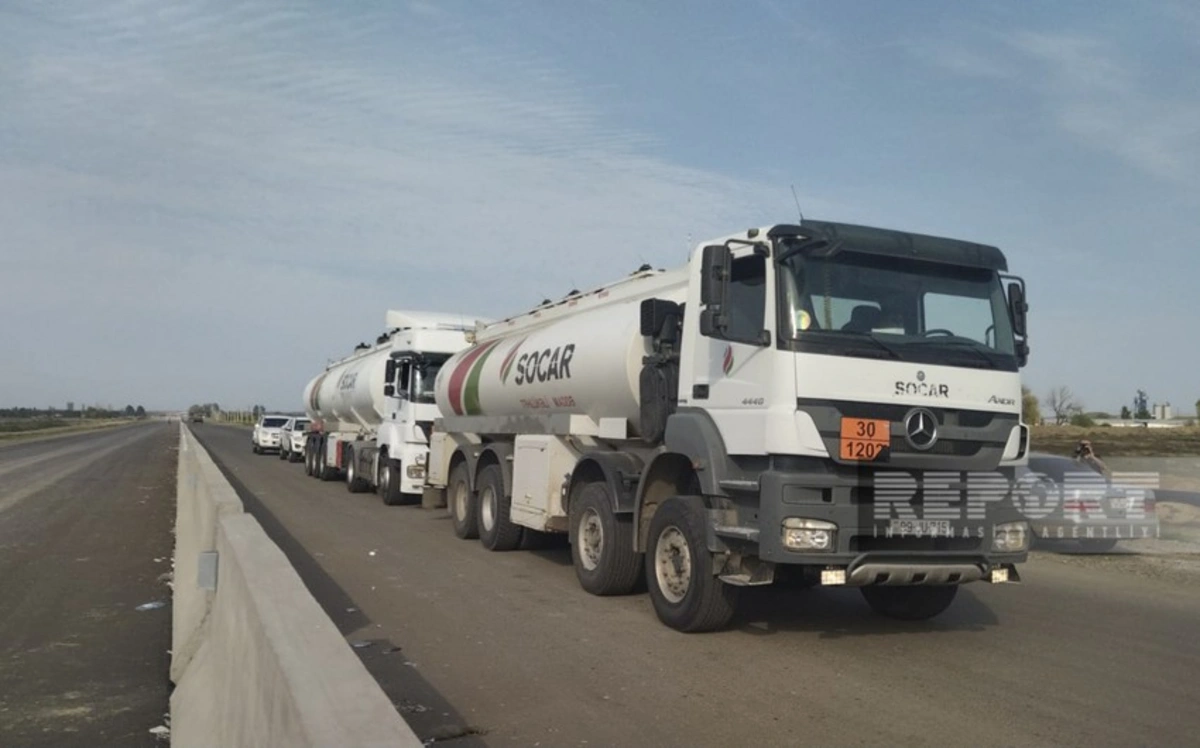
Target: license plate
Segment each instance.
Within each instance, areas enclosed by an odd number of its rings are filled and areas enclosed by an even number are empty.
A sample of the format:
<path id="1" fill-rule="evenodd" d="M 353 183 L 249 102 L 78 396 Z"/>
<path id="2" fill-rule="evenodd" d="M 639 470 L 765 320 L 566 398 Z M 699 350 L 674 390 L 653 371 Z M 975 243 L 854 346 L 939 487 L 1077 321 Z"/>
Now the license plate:
<path id="1" fill-rule="evenodd" d="M 906 520 L 892 519 L 889 524 L 889 530 L 892 535 L 925 537 L 938 536 L 950 536 L 952 531 L 950 520 Z"/>
<path id="2" fill-rule="evenodd" d="M 845 418 L 841 419 L 839 458 L 846 461 L 875 461 L 888 450 L 890 443 L 890 421 L 879 419 Z"/>

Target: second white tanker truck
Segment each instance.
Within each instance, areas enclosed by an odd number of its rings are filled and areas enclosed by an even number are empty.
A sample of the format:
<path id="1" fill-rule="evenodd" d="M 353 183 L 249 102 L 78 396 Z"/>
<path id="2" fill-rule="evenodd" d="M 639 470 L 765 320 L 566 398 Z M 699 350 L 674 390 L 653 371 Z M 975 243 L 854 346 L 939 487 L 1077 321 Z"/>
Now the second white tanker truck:
<path id="1" fill-rule="evenodd" d="M 466 334 L 476 319 L 463 316 L 392 310 L 385 317 L 388 330 L 373 346 L 362 344 L 352 355 L 332 363 L 304 388 L 304 403 L 311 422 L 305 445 L 305 473 L 327 481 L 343 477 L 350 492 L 377 491 L 388 506 L 420 499 L 423 489 L 430 428 L 438 413 L 433 396 L 433 381 L 440 367 L 454 353 L 468 346 Z"/>
<path id="2" fill-rule="evenodd" d="M 876 612 L 902 619 L 928 619 L 947 608 L 964 582 L 1017 582 L 1016 565 L 1027 558 L 1028 526 L 1013 501 L 1013 468 L 1026 462 L 1028 430 L 1021 420 L 1020 369 L 1027 359 L 1025 284 L 1007 273 L 1007 260 L 995 246 L 832 222 L 805 221 L 750 230 L 696 248 L 687 266 L 666 272 L 643 268 L 628 278 L 476 329 L 473 345 L 448 360 L 438 373 L 434 395 L 441 417 L 434 423 L 426 489 L 429 503 L 448 505 L 456 533 L 498 551 L 517 548 L 530 531 L 568 533 L 578 581 L 597 596 L 631 593 L 643 577 L 660 621 L 681 631 L 723 628 L 733 615 L 740 588 L 787 578 L 802 585 L 857 586 Z"/>

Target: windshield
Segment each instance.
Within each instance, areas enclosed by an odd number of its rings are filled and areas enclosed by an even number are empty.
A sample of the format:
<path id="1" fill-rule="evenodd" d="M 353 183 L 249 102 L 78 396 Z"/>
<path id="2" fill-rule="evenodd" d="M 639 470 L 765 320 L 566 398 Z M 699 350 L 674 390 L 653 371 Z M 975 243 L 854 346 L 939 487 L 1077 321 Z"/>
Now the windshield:
<path id="1" fill-rule="evenodd" d="M 434 392 L 437 375 L 443 365 L 448 357 L 428 359 L 420 366 L 416 368 L 416 374 L 413 386 L 413 395 L 415 402 L 431 404 L 435 402 Z"/>
<path id="2" fill-rule="evenodd" d="M 265 418 L 263 422 L 263 427 L 268 428 L 280 428 L 289 420 L 285 418 Z"/>
<path id="3" fill-rule="evenodd" d="M 783 334 L 801 350 L 1015 370 L 1014 341 L 1004 293 L 998 274 L 991 270 L 861 254 L 846 250 L 825 258 L 795 254 L 781 262 Z"/>
<path id="4" fill-rule="evenodd" d="M 299 419 L 294 422 L 292 426 L 292 430 L 297 431 L 301 431 L 308 427 L 309 421 L 306 419 Z"/>

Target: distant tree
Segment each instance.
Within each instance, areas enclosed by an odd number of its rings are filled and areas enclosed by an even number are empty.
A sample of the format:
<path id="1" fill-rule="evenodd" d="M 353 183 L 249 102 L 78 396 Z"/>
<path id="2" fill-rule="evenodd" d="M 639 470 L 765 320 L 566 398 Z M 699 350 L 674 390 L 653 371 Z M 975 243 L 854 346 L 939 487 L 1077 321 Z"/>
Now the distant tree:
<path id="1" fill-rule="evenodd" d="M 145 408 L 141 405 L 137 405 L 135 413 L 137 418 L 145 418 L 147 414 Z"/>
<path id="2" fill-rule="evenodd" d="M 1152 417 L 1148 406 L 1148 400 L 1147 393 L 1143 390 L 1139 389 L 1136 394 L 1134 405 L 1134 417 L 1138 419 L 1148 419 Z"/>
<path id="3" fill-rule="evenodd" d="M 1046 403 L 1054 417 L 1056 425 L 1066 425 L 1073 415 L 1082 412 L 1082 406 L 1076 399 L 1069 387 L 1065 386 L 1059 386 L 1051 390 L 1046 399 Z"/>
<path id="4" fill-rule="evenodd" d="M 133 417 L 135 414 L 135 408 L 131 405 L 126 405 L 123 412 L 126 417 Z"/>
<path id="5" fill-rule="evenodd" d="M 1041 423 L 1040 405 L 1037 397 L 1028 386 L 1022 386 L 1022 418 L 1025 423 L 1031 425 L 1035 425 Z"/>
<path id="6" fill-rule="evenodd" d="M 1198 399 L 1195 404 L 1196 411 L 1197 415 L 1197 418 L 1200 418 L 1200 399 Z"/>
<path id="7" fill-rule="evenodd" d="M 1128 406 L 1122 406 L 1120 413 L 1120 418 L 1128 420 L 1132 418 L 1132 413 Z"/>
<path id="8" fill-rule="evenodd" d="M 1082 412 L 1075 412 L 1070 417 L 1069 421 L 1070 425 L 1079 427 L 1090 428 L 1095 427 L 1095 422 L 1091 416 Z"/>

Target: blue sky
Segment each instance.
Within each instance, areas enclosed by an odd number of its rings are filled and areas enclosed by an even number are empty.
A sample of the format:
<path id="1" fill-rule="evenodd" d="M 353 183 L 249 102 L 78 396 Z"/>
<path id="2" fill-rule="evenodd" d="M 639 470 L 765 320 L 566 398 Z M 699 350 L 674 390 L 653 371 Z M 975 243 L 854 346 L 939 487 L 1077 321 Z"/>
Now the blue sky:
<path id="1" fill-rule="evenodd" d="M 1033 355 L 1024 376 L 1038 394 L 1067 383 L 1090 409 L 1116 410 L 1140 388 L 1186 412 L 1200 395 L 1200 351 L 1194 326 L 1200 242 L 1200 9 L 1195 3 L 939 3 L 405 2 L 9 0 L 0 7 L 0 228 L 0 405 L 81 402 L 181 407 L 195 401 L 298 409 L 303 384 L 330 359 L 379 334 L 386 308 L 425 308 L 487 316 L 512 313 L 575 288 L 607 282 L 646 261 L 662 267 L 682 263 L 692 243 L 753 225 L 794 220 L 793 183 L 808 216 L 952 236 L 999 245 L 1030 287 Z"/>

